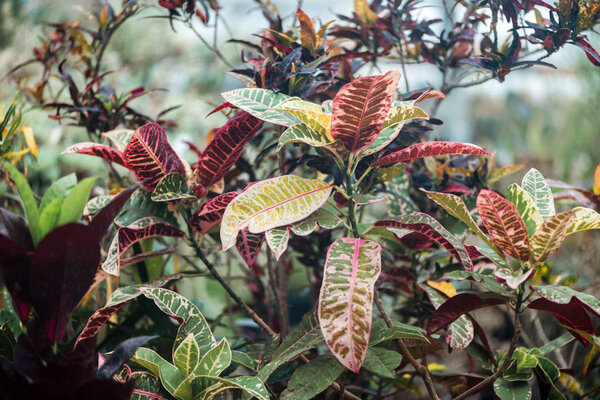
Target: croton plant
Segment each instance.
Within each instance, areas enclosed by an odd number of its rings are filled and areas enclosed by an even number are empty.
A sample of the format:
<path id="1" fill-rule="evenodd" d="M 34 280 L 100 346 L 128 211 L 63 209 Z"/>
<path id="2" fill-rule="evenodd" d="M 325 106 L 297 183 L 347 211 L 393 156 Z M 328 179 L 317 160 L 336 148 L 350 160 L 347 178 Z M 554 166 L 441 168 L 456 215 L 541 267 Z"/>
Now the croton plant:
<path id="1" fill-rule="evenodd" d="M 106 2 L 96 16 L 97 30 L 62 23 L 34 54 L 45 72 L 35 87 L 24 90 L 38 104 L 56 108 L 55 120 L 67 117 L 86 130 L 91 141 L 69 145 L 61 156 L 84 161 L 87 155 L 102 158 L 109 172 L 102 188 L 95 176 L 78 181 L 74 173 L 54 181 L 42 196 L 37 196 L 15 163 L 3 162 L 2 169 L 16 193 L 4 199 L 0 211 L 0 272 L 4 283 L 0 324 L 0 397 L 8 399 L 195 399 L 432 398 L 564 399 L 599 398 L 599 299 L 573 288 L 574 278 L 552 274 L 552 260 L 569 234 L 600 228 L 600 166 L 591 192 L 547 179 L 533 167 L 503 194 L 489 187 L 523 166 L 496 167 L 493 153 L 474 144 L 426 140 L 427 133 L 441 123 L 433 114 L 447 93 L 464 84 L 449 78 L 466 63 L 479 67 L 501 82 L 512 69 L 546 64 L 540 60 L 522 61 L 521 42 L 541 43 L 548 56 L 567 42 L 582 48 L 594 64 L 599 58 L 581 32 L 594 26 L 598 16 L 597 3 L 561 1 L 557 7 L 538 1 L 480 2 L 456 3 L 466 11 L 463 23 L 446 7 L 455 29 L 437 35 L 429 27 L 438 21 L 417 19 L 418 2 L 356 0 L 352 17 L 339 16 L 346 25 L 317 24 L 300 9 L 295 14 L 297 25 L 285 31 L 275 6 L 259 1 L 270 26 L 260 36 L 261 46 L 236 40 L 260 53 L 244 57 L 250 68 L 232 71 L 246 86 L 222 93 L 223 103 L 212 112 L 227 114 L 227 123 L 211 131 L 205 146 L 189 142 L 198 159 L 191 163 L 173 149 L 164 130 L 174 122 L 145 116 L 129 108 L 128 102 L 147 92 L 142 87 L 120 96 L 102 83 L 101 57 L 115 29 L 145 7 L 127 0 L 118 14 Z M 441 87 L 399 93 L 401 73 L 394 69 L 379 75 L 355 77 L 359 67 L 390 56 L 395 50 L 401 59 L 434 63 L 445 75 Z M 194 17 L 206 24 L 220 8 L 217 1 L 159 1 L 170 17 L 193 28 Z M 201 278 L 219 284 L 228 297 L 221 316 L 208 319 L 206 305 L 186 296 L 185 285 Z M 68 91 L 69 100 L 47 99 L 46 89 L 56 67 Z M 60 58 L 71 52 L 89 83 L 80 91 Z M 500 12 L 512 25 L 510 43 L 499 48 L 496 27 Z M 9 154 L 19 123 L 5 121 L 1 154 Z M 481 54 L 473 55 L 474 30 L 490 18 L 493 26 L 480 42 Z M 551 17 L 522 25 L 522 15 L 541 6 Z M 582 205 L 569 209 L 554 200 L 574 200 Z M 354 45 L 341 49 L 327 34 Z M 574 354 L 568 362 L 562 353 L 566 347 Z M 22 207 L 24 218 L 13 211 Z"/>

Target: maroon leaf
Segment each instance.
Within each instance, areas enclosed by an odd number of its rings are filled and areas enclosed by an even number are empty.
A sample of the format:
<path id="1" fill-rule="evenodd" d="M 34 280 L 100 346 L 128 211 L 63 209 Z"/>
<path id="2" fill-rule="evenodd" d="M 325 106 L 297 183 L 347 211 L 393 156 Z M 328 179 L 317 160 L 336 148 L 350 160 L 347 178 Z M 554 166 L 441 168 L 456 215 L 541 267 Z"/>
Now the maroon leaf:
<path id="1" fill-rule="evenodd" d="M 182 237 L 186 234 L 180 230 L 170 225 L 162 223 L 156 223 L 137 229 L 136 228 L 124 227 L 119 228 L 118 235 L 119 256 L 135 243 L 141 240 L 151 237 L 162 237 L 166 236 L 173 237 Z"/>
<path id="2" fill-rule="evenodd" d="M 259 253 L 263 243 L 265 239 L 265 233 L 252 233 L 246 228 L 239 232 L 236 241 L 236 248 L 241 257 L 243 258 L 249 268 L 252 268 Z"/>
<path id="3" fill-rule="evenodd" d="M 331 134 L 333 138 L 341 141 L 346 149 L 352 152 L 357 152 L 369 146 L 376 139 L 389 112 L 400 76 L 399 71 L 391 71 L 381 76 L 371 76 L 358 78 L 342 87 L 337 94 L 333 101 Z"/>
<path id="4" fill-rule="evenodd" d="M 234 163 L 239 159 L 246 144 L 258 130 L 262 126 L 263 122 L 246 112 L 241 112 L 216 131 L 213 139 L 209 144 L 198 161 L 197 169 L 198 181 L 205 186 L 210 186 L 219 181 L 229 170 Z"/>
<path id="5" fill-rule="evenodd" d="M 412 160 L 425 157 L 429 157 L 445 155 L 483 155 L 490 156 L 491 154 L 485 150 L 477 146 L 455 142 L 437 142 L 426 142 L 416 144 L 390 154 L 371 164 L 371 167 L 378 167 L 390 165 L 400 162 L 408 162 Z"/>
<path id="6" fill-rule="evenodd" d="M 98 240 L 100 240 L 121 209 L 139 185 L 135 185 L 122 191 L 116 196 L 103 208 L 97 214 L 89 224 L 90 228 L 94 230 L 98 236 Z"/>
<path id="7" fill-rule="evenodd" d="M 108 146 L 90 142 L 83 142 L 71 146 L 64 150 L 61 154 L 68 154 L 72 153 L 93 155 L 104 159 L 110 162 L 114 162 L 127 168 L 126 163 L 123 153 L 119 150 Z"/>
<path id="8" fill-rule="evenodd" d="M 472 311 L 482 308 L 506 303 L 507 299 L 491 292 L 479 293 L 481 294 L 464 293 L 455 295 L 449 299 L 436 310 L 428 320 L 427 329 L 428 334 L 430 335 L 447 326 L 463 315 Z"/>
<path id="9" fill-rule="evenodd" d="M 17 243 L 7 236 L 0 234 L 0 271 L 5 285 L 9 292 L 18 315 L 21 321 L 24 322 L 28 320 L 31 304 L 29 281 L 29 276 L 31 268 L 31 261 L 30 257 Z"/>
<path id="10" fill-rule="evenodd" d="M 594 325 L 592 320 L 585 310 L 584 306 L 578 301 L 576 297 L 573 297 L 569 303 L 554 302 L 545 298 L 538 298 L 527 305 L 528 308 L 548 312 L 552 314 L 558 321 L 560 323 L 569 327 L 594 335 Z M 586 346 L 589 342 L 576 332 L 571 330 L 570 333 Z"/>
<path id="11" fill-rule="evenodd" d="M 190 221 L 193 229 L 200 234 L 205 234 L 213 227 L 220 223 L 224 212 L 227 206 L 238 194 L 237 192 L 228 192 L 206 201 L 195 211 Z"/>
<path id="12" fill-rule="evenodd" d="M 138 178 L 143 185 L 150 190 L 153 190 L 162 178 L 172 172 L 176 172 L 186 177 L 185 167 L 177 155 L 168 142 L 165 131 L 157 123 L 149 123 L 135 130 L 134 134 L 127 145 L 123 154 L 127 166 Z"/>

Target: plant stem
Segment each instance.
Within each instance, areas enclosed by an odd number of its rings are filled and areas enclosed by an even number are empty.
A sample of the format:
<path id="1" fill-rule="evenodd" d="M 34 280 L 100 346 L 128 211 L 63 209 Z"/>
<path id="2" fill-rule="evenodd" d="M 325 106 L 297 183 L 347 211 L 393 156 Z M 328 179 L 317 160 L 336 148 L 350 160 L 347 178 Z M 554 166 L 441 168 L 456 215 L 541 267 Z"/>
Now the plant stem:
<path id="1" fill-rule="evenodd" d="M 348 216 L 352 230 L 352 233 L 355 238 L 359 238 L 360 237 L 357 223 L 355 209 L 355 205 L 353 195 L 352 177 L 349 167 L 346 176 L 346 193 L 348 197 Z"/>

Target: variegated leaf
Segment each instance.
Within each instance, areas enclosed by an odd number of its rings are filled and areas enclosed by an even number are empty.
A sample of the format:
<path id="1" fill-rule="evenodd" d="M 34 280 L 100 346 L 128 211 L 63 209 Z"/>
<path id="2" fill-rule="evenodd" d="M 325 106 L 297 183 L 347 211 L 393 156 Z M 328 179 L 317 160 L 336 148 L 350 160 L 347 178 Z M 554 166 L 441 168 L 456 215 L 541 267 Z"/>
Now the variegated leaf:
<path id="1" fill-rule="evenodd" d="M 275 256 L 276 260 L 278 260 L 287 248 L 290 236 L 290 230 L 286 227 L 281 228 L 277 228 L 266 231 L 266 240 L 269 247 Z"/>
<path id="2" fill-rule="evenodd" d="M 416 144 L 390 154 L 374 162 L 370 167 L 378 167 L 390 165 L 402 162 L 408 162 L 412 160 L 420 158 L 447 155 L 482 155 L 491 156 L 490 153 L 478 146 L 454 142 L 426 142 Z"/>
<path id="3" fill-rule="evenodd" d="M 196 169 L 199 183 L 207 187 L 217 183 L 230 169 L 240 157 L 245 146 L 263 124 L 263 122 L 246 112 L 241 112 L 216 131 L 213 139 L 208 145 L 200 157 Z"/>
<path id="4" fill-rule="evenodd" d="M 131 378 L 136 382 L 132 393 L 131 400 L 167 400 L 169 397 L 169 393 L 165 391 L 162 387 L 159 377 L 153 374 L 146 372 L 140 372 L 139 371 L 131 373 Z"/>
<path id="5" fill-rule="evenodd" d="M 97 213 L 108 204 L 110 203 L 114 196 L 110 195 L 101 195 L 93 198 L 88 201 L 83 211 L 82 215 L 85 217 L 89 217 L 94 215 Z"/>
<path id="6" fill-rule="evenodd" d="M 186 175 L 185 168 L 178 156 L 168 142 L 165 131 L 157 123 L 149 123 L 135 130 L 123 153 L 127 166 L 147 189 L 153 190 L 160 181 L 162 179 L 171 172 L 176 172 L 184 176 Z"/>
<path id="7" fill-rule="evenodd" d="M 165 360 L 156 352 L 148 348 L 140 347 L 131 359 L 134 362 L 142 366 L 155 375 L 159 376 L 161 382 L 164 387 L 171 395 L 175 394 L 178 388 L 185 380 L 186 376 L 178 369 L 176 367 Z M 186 395 L 186 398 L 192 396 L 191 388 L 188 384 L 186 393 L 179 393 L 182 395 Z"/>
<path id="8" fill-rule="evenodd" d="M 278 142 L 278 151 L 284 146 L 290 143 L 295 143 L 299 142 L 307 144 L 314 147 L 325 147 L 333 144 L 333 140 L 331 139 L 321 131 L 312 128 L 308 125 L 304 123 L 300 123 L 292 126 L 282 133 Z"/>
<path id="9" fill-rule="evenodd" d="M 485 189 L 479 192 L 477 199 L 477 208 L 482 221 L 488 232 L 493 242 L 501 249 L 510 255 L 520 260 L 525 261 L 529 260 L 530 250 L 530 246 L 528 234 L 525 223 L 519 214 L 515 206 L 510 202 L 500 195 L 490 190 Z"/>
<path id="10" fill-rule="evenodd" d="M 219 344 L 208 351 L 202 358 L 193 372 L 197 377 L 202 375 L 215 377 L 220 375 L 231 363 L 232 359 L 232 354 L 230 346 L 226 338 L 223 338 Z"/>
<path id="11" fill-rule="evenodd" d="M 538 294 L 544 298 L 557 303 L 564 304 L 574 303 L 579 304 L 600 318 L 600 300 L 592 295 L 577 291 L 567 286 L 555 286 L 550 285 L 546 286 L 532 286 Z"/>
<path id="12" fill-rule="evenodd" d="M 341 141 L 349 152 L 357 152 L 367 147 L 375 141 L 389 112 L 393 98 L 400 76 L 399 71 L 391 71 L 384 75 L 358 78 L 342 87 L 338 92 L 333 102 L 331 134 L 333 138 Z"/>
<path id="13" fill-rule="evenodd" d="M 405 171 L 401 171 L 389 181 L 386 184 L 387 192 L 384 197 L 389 215 L 393 217 L 400 216 L 411 212 L 418 211 L 418 208 L 410 196 L 409 193 L 410 182 L 408 173 Z"/>
<path id="14" fill-rule="evenodd" d="M 71 146 L 64 150 L 61 154 L 72 154 L 70 153 L 85 154 L 92 155 L 106 160 L 118 164 L 127 168 L 126 162 L 123 153 L 119 150 L 103 145 L 91 142 L 82 142 Z"/>
<path id="15" fill-rule="evenodd" d="M 331 244 L 327 254 L 318 306 L 318 315 L 322 333 L 330 350 L 343 365 L 358 374 L 366 355 L 371 328 L 374 285 L 381 271 L 381 248 L 379 244 L 369 240 L 354 238 L 340 238 Z"/>
<path id="16" fill-rule="evenodd" d="M 260 233 L 276 227 L 287 225 L 305 218 L 324 204 L 331 192 L 333 186 L 322 181 L 307 179 L 292 175 L 286 175 L 254 183 L 243 192 L 230 202 L 225 211 L 221 224 L 221 240 L 224 251 L 233 246 L 238 232 L 247 227 L 253 233 Z"/>
<path id="17" fill-rule="evenodd" d="M 324 134 L 330 141 L 334 140 L 330 135 L 331 124 L 332 116 L 321 111 L 304 110 L 292 109 L 286 107 L 281 109 L 297 118 L 300 122 L 305 124 L 314 130 Z M 288 106 L 288 103 L 285 103 L 284 106 Z"/>
<path id="18" fill-rule="evenodd" d="M 110 131 L 101 133 L 101 136 L 109 139 L 115 146 L 118 150 L 123 151 L 125 150 L 127 144 L 131 139 L 135 130 L 129 129 L 115 129 Z"/>
<path id="19" fill-rule="evenodd" d="M 292 97 L 274 107 L 274 108 L 281 110 L 300 110 L 309 111 L 313 112 L 320 113 L 330 114 L 332 110 L 326 111 L 318 104 L 306 101 L 298 97 Z"/>
<path id="20" fill-rule="evenodd" d="M 185 376 L 189 376 L 199 363 L 199 350 L 198 345 L 195 340 L 194 336 L 191 332 L 176 348 L 173 354 L 173 361 L 175 365 Z"/>
<path id="21" fill-rule="evenodd" d="M 393 231 L 400 229 L 414 231 L 426 236 L 443 247 L 459 261 L 465 269 L 471 270 L 473 265 L 468 253 L 461 242 L 449 232 L 437 221 L 432 217 L 426 214 L 418 212 L 414 212 L 393 219 L 381 220 L 374 223 L 373 226 L 378 227 L 383 227 Z"/>
<path id="22" fill-rule="evenodd" d="M 466 315 L 462 315 L 448 326 L 446 334 L 446 341 L 451 348 L 456 349 L 465 349 L 472 341 L 474 337 L 474 327 L 472 322 Z M 423 284 L 421 286 L 427 294 L 432 304 L 436 310 L 445 302 L 445 298 L 433 288 Z"/>
<path id="23" fill-rule="evenodd" d="M 150 216 L 157 219 L 158 221 L 176 226 L 178 222 L 176 216 L 173 211 L 169 209 L 168 204 L 159 202 L 155 202 L 151 200 L 152 192 L 140 187 L 133 194 L 126 203 L 118 216 L 114 219 L 114 223 L 119 226 L 128 226 L 135 223 L 139 220 Z"/>
<path id="24" fill-rule="evenodd" d="M 584 207 L 577 207 L 573 209 L 574 215 L 567 230 L 567 235 L 586 230 L 595 229 L 600 229 L 600 214 L 592 209 Z"/>
<path id="25" fill-rule="evenodd" d="M 268 89 L 248 88 L 242 88 L 223 93 L 222 96 L 229 102 L 263 121 L 278 125 L 291 126 L 299 122 L 297 118 L 276 108 L 281 103 L 291 98 L 283 93 L 276 93 Z"/>
<path id="26" fill-rule="evenodd" d="M 183 199 L 195 199 L 195 196 L 189 193 L 188 186 L 185 177 L 176 172 L 174 172 L 165 176 L 157 185 L 152 194 L 151 199 L 157 202 L 171 201 Z"/>
<path id="27" fill-rule="evenodd" d="M 543 218 L 530 195 L 517 184 L 512 183 L 507 189 L 506 198 L 515 205 L 519 214 L 525 223 L 530 238 L 543 223 Z"/>
<path id="28" fill-rule="evenodd" d="M 532 168 L 523 176 L 522 185 L 523 189 L 529 194 L 541 215 L 545 219 L 555 214 L 555 210 L 553 196 L 550 188 L 542 174 L 536 169 Z"/>
<path id="29" fill-rule="evenodd" d="M 318 46 L 317 41 L 316 33 L 312 22 L 310 18 L 298 7 L 296 14 L 300 25 L 301 41 L 302 46 L 307 49 L 313 54 Z"/>
<path id="30" fill-rule="evenodd" d="M 562 244 L 573 219 L 575 210 L 569 211 L 553 215 L 547 218 L 530 239 L 531 245 L 531 261 L 537 264 L 542 262 L 557 252 Z"/>
<path id="31" fill-rule="evenodd" d="M 220 223 L 221 220 L 227 206 L 238 194 L 237 192 L 228 192 L 206 201 L 195 211 L 190 221 L 192 226 L 195 231 L 201 234 L 205 234 L 213 227 Z"/>
<path id="32" fill-rule="evenodd" d="M 244 229 L 240 230 L 236 239 L 236 249 L 249 268 L 252 268 L 258 256 L 263 243 L 265 239 L 265 233 L 252 233 L 245 227 Z"/>
<path id="33" fill-rule="evenodd" d="M 528 272 L 513 274 L 510 270 L 504 269 L 497 269 L 494 274 L 498 282 L 506 284 L 510 289 L 515 290 L 521 285 L 533 277 L 536 271 L 535 268 L 531 268 Z"/>
<path id="34" fill-rule="evenodd" d="M 488 236 L 483 233 L 477 224 L 473 219 L 462 198 L 453 194 L 424 191 L 429 198 L 446 210 L 449 214 L 463 222 L 466 225 L 484 242 L 499 255 L 503 258 L 502 253 L 489 238 Z"/>
<path id="35" fill-rule="evenodd" d="M 194 400 L 210 400 L 225 390 L 234 389 L 240 389 L 244 391 L 252 397 L 255 397 L 260 400 L 269 400 L 269 394 L 263 383 L 256 376 L 240 376 L 223 378 L 221 377 L 216 377 L 198 376 L 191 382 L 194 389 Z"/>

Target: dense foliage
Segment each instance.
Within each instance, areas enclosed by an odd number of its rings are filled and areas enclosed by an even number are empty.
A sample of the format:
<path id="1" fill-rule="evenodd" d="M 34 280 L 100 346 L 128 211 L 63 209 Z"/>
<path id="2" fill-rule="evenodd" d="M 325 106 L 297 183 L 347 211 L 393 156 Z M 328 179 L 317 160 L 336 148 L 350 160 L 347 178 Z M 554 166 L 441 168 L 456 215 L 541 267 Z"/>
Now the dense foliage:
<path id="1" fill-rule="evenodd" d="M 195 29 L 219 19 L 218 1 L 161 0 L 156 7 L 124 0 L 117 11 L 105 1 L 86 24 L 55 23 L 33 52 L 33 58 L 10 71 L 9 75 L 28 65 L 39 65 L 38 80 L 17 81 L 20 91 L 14 102 L 0 111 L 0 167 L 13 192 L 0 199 L 0 270 L 4 287 L 0 315 L 0 395 L 7 399 L 91 399 L 332 398 L 501 398 L 600 398 L 598 321 L 600 300 L 572 287 L 573 279 L 552 275 L 552 258 L 569 235 L 600 228 L 600 164 L 590 191 L 545 178 L 534 167 L 502 194 L 489 186 L 524 166 L 497 167 L 492 150 L 465 143 L 431 140 L 430 132 L 443 122 L 434 117 L 441 101 L 452 91 L 494 79 L 503 82 L 514 69 L 555 67 L 543 60 L 569 43 L 582 49 L 591 63 L 600 67 L 600 57 L 585 38 L 600 22 L 600 2 L 565 0 L 552 4 L 537 0 L 443 2 L 444 19 L 425 19 L 420 1 L 354 1 L 354 14 L 321 24 L 298 7 L 293 24 L 286 27 L 273 2 L 257 1 L 268 23 L 255 42 L 238 39 L 245 67 L 237 68 Z M 116 30 L 147 12 L 161 22 L 193 30 L 244 87 L 222 93 L 223 102 L 211 112 L 227 115 L 227 122 L 209 133 L 205 144 L 187 143 L 198 158 L 190 163 L 171 145 L 164 129 L 178 126 L 163 113 L 151 118 L 129 104 L 150 91 L 140 87 L 126 92 L 107 85 L 102 60 Z M 91 156 L 105 160 L 106 176 L 78 179 L 73 172 L 53 182 L 44 193 L 34 193 L 27 178 L 26 159 L 42 153 L 22 116 L 25 104 L 50 110 L 50 118 L 82 128 L 89 141 L 69 144 L 62 153 L 83 162 Z M 216 319 L 205 318 L 204 305 L 185 295 L 184 286 L 200 278 L 218 283 L 233 302 Z M 441 75 L 441 86 L 409 90 L 406 65 L 432 63 Z M 489 314 L 503 319 L 503 330 L 491 329 Z M 378 74 L 360 73 L 368 66 L 387 70 Z M 574 353 L 567 363 L 561 351 L 567 347 Z"/>

